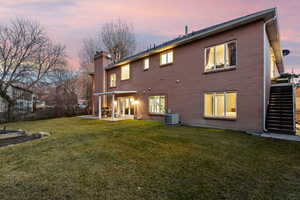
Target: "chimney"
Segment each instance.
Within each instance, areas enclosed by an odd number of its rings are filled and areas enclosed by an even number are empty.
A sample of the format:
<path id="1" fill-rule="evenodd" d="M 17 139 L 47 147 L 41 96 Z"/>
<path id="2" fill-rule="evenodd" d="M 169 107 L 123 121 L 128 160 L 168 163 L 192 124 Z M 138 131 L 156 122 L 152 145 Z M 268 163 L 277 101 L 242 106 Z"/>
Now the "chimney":
<path id="1" fill-rule="evenodd" d="M 188 34 L 188 26 L 186 24 L 185 29 L 185 34 Z"/>
<path id="2" fill-rule="evenodd" d="M 106 78 L 107 80 L 105 68 L 111 61 L 111 59 L 109 53 L 102 51 L 99 52 L 96 52 L 95 56 L 94 57 L 94 72 L 92 80 L 93 88 L 93 94 L 95 93 L 99 93 L 106 92 L 107 90 L 107 83 Z M 92 102 L 92 111 L 94 115 L 96 114 L 98 106 L 98 97 L 96 98 L 97 97 L 93 95 Z M 102 97 L 102 106 L 105 107 L 107 106 L 106 96 Z"/>

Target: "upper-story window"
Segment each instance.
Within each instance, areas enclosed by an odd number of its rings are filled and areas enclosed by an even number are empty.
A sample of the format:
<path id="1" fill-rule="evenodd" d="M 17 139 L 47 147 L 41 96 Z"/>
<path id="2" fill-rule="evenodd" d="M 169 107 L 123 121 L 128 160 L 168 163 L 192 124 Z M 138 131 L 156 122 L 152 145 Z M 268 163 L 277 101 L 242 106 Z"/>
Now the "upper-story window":
<path id="1" fill-rule="evenodd" d="M 126 80 L 130 78 L 130 65 L 128 64 L 121 67 L 121 80 Z"/>
<path id="2" fill-rule="evenodd" d="M 110 87 L 116 87 L 116 74 L 114 73 L 110 75 Z"/>
<path id="3" fill-rule="evenodd" d="M 160 59 L 160 65 L 164 65 L 173 63 L 173 50 L 169 50 L 167 51 L 166 51 L 162 53 L 161 52 Z"/>
<path id="4" fill-rule="evenodd" d="M 147 59 L 144 59 L 144 70 L 148 70 L 150 66 L 150 63 L 149 58 L 145 58 Z"/>
<path id="5" fill-rule="evenodd" d="M 211 71 L 221 69 L 228 68 L 236 66 L 236 41 L 233 41 L 226 43 L 207 48 L 205 50 L 205 71 Z"/>

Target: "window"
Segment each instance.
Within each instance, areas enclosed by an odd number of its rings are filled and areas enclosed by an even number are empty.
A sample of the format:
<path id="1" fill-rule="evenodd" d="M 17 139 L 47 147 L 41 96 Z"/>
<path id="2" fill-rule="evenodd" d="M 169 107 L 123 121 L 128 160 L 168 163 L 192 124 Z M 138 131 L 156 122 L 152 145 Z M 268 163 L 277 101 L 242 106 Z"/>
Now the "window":
<path id="1" fill-rule="evenodd" d="M 150 66 L 149 59 L 150 58 L 146 58 L 145 60 L 144 58 L 144 70 L 148 70 Z"/>
<path id="2" fill-rule="evenodd" d="M 205 109 L 204 114 L 207 117 L 212 117 L 231 118 L 236 118 L 237 115 L 236 111 L 237 97 L 237 93 L 235 92 L 225 92 L 223 93 L 206 93 L 204 97 L 204 105 Z"/>
<path id="3" fill-rule="evenodd" d="M 130 78 L 130 65 L 128 64 L 121 67 L 121 80 L 126 80 Z"/>
<path id="4" fill-rule="evenodd" d="M 158 114 L 164 114 L 166 110 L 166 97 L 164 96 L 150 96 L 149 99 L 149 113 Z"/>
<path id="5" fill-rule="evenodd" d="M 209 71 L 226 68 L 232 67 L 236 65 L 236 41 L 232 41 L 227 43 L 211 47 L 205 49 L 205 71 Z"/>
<path id="6" fill-rule="evenodd" d="M 173 63 L 173 51 L 171 50 L 164 52 L 160 55 L 160 65 L 164 65 Z"/>
<path id="7" fill-rule="evenodd" d="M 114 73 L 110 75 L 110 87 L 116 87 L 116 74 Z"/>

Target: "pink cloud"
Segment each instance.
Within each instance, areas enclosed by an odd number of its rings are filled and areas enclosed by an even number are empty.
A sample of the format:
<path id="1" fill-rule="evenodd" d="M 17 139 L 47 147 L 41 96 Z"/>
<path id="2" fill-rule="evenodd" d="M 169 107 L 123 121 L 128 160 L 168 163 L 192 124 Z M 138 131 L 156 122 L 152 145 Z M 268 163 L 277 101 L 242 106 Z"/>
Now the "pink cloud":
<path id="1" fill-rule="evenodd" d="M 159 35 L 170 38 L 183 34 L 184 26 L 188 25 L 191 31 L 203 28 L 261 10 L 277 6 L 278 7 L 280 28 L 282 40 L 292 42 L 300 42 L 300 27 L 298 27 L 298 20 L 300 16 L 300 5 L 298 0 L 291 0 L 287 1 L 279 0 L 254 0 L 250 1 L 240 0 L 189 0 L 185 1 L 181 0 L 154 0 L 150 1 L 146 0 L 100 0 L 18 0 L 14 1 L 0 0 L 0 22 L 5 22 L 10 18 L 17 16 L 29 17 L 39 21 L 46 27 L 53 40 L 67 44 L 68 53 L 72 58 L 73 65 L 78 65 L 77 52 L 79 48 L 81 39 L 89 35 L 95 34 L 100 28 L 103 23 L 119 18 L 132 22 L 138 34 Z"/>
<path id="2" fill-rule="evenodd" d="M 285 29 L 281 35 L 281 39 L 285 41 L 294 42 L 299 42 L 300 44 L 300 31 L 295 29 L 286 29 L 286 31 Z"/>

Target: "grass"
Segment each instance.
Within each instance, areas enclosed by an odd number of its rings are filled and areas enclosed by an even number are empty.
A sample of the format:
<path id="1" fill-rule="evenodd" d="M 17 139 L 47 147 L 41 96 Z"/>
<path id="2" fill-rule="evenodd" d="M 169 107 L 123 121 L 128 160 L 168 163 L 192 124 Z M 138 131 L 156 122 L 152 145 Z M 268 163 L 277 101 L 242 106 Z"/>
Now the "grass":
<path id="1" fill-rule="evenodd" d="M 240 132 L 190 127 L 168 127 L 157 122 L 143 121 L 131 121 L 111 122 L 74 118 L 61 118 L 57 119 L 6 124 L 11 129 L 19 128 L 32 131 L 47 131 L 53 133 L 50 137 L 7 147 L 0 148 L 0 200 L 23 199 L 34 200 L 55 199 L 59 200 L 68 199 L 168 199 L 176 200 L 193 199 L 300 199 L 300 143 L 276 140 L 250 136 Z"/>

